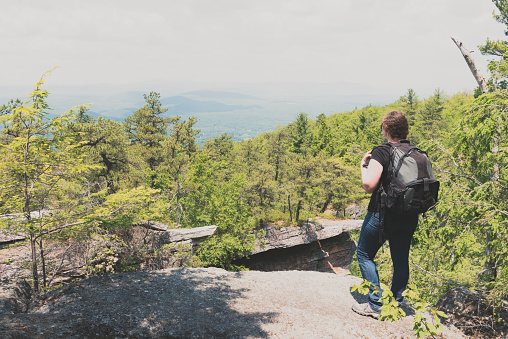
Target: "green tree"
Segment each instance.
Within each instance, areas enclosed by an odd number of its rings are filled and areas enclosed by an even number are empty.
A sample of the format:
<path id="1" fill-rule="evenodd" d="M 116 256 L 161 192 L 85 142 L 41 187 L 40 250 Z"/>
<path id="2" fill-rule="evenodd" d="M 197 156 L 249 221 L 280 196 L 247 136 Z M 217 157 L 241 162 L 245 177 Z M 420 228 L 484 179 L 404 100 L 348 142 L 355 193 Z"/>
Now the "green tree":
<path id="1" fill-rule="evenodd" d="M 79 147 L 83 148 L 86 155 L 86 162 L 90 164 L 96 164 L 101 166 L 97 170 L 90 173 L 90 182 L 101 189 L 102 183 L 98 180 L 103 180 L 107 188 L 113 193 L 120 188 L 120 184 L 122 177 L 126 175 L 128 168 L 128 162 L 127 147 L 128 139 L 121 123 L 100 117 L 96 120 L 91 116 L 86 113 L 87 107 L 81 107 L 78 112 L 75 120 L 68 122 L 64 133 L 72 133 L 80 143 Z"/>
<path id="2" fill-rule="evenodd" d="M 402 103 L 401 111 L 406 114 L 410 126 L 413 126 L 415 122 L 415 116 L 418 110 L 420 101 L 417 96 L 416 92 L 412 89 L 408 89 L 405 95 L 400 97 L 399 101 Z"/>
<path id="3" fill-rule="evenodd" d="M 317 159 L 308 154 L 290 153 L 286 159 L 287 163 L 285 167 L 286 170 L 282 187 L 286 193 L 287 203 L 287 207 L 291 222 L 298 223 L 301 217 L 301 213 L 305 208 L 309 201 L 309 196 L 311 192 L 313 176 L 317 166 Z"/>
<path id="4" fill-rule="evenodd" d="M 270 160 L 281 155 L 271 153 L 273 144 L 269 143 L 271 139 L 268 133 L 264 133 L 258 137 L 250 140 L 243 141 L 238 143 L 237 155 L 234 161 L 231 165 L 240 172 L 246 175 L 245 185 L 243 189 L 243 195 L 248 203 L 254 215 L 261 221 L 271 220 L 271 213 L 273 208 L 275 208 L 275 201 L 274 197 L 277 190 L 277 174 L 276 163 Z M 284 153 L 283 145 L 278 145 Z M 274 132 L 274 136 L 278 133 Z"/>
<path id="5" fill-rule="evenodd" d="M 309 153 L 312 141 L 312 136 L 310 124 L 306 113 L 298 113 L 296 121 L 292 124 L 291 143 L 291 151 L 295 153 L 300 153 L 304 154 Z"/>
<path id="6" fill-rule="evenodd" d="M 143 95 L 146 102 L 145 106 L 135 112 L 130 116 L 126 118 L 124 123 L 125 129 L 132 144 L 139 146 L 136 150 L 142 152 L 141 157 L 148 167 L 146 176 L 150 187 L 154 188 L 156 179 L 156 169 L 162 161 L 162 144 L 167 137 L 167 129 L 171 119 L 161 117 L 168 109 L 162 107 L 160 100 L 160 94 L 155 92 L 150 92 L 150 95 Z"/>
<path id="7" fill-rule="evenodd" d="M 508 86 L 507 75 L 508 77 L 508 42 L 500 40 L 494 41 L 487 38 L 485 45 L 478 46 L 482 54 L 491 56 L 495 58 L 489 61 L 488 68 L 491 74 L 491 76 L 488 82 L 489 91 L 494 91 L 500 89 L 506 89 Z M 493 0 L 492 2 L 494 3 L 499 11 L 499 13 L 494 13 L 494 18 L 499 22 L 506 26 L 505 35 L 508 35 L 508 4 L 506 0 Z"/>
<path id="8" fill-rule="evenodd" d="M 505 90 L 485 93 L 477 98 L 469 105 L 463 107 L 462 120 L 444 142 L 427 141 L 427 149 L 433 158 L 433 162 L 441 182 L 440 201 L 434 213 L 420 221 L 420 225 L 415 235 L 414 261 L 426 270 L 446 279 L 437 281 L 418 270 L 414 272 L 422 287 L 434 300 L 448 289 L 458 284 L 490 290 L 489 296 L 493 303 L 497 303 L 507 296 L 506 288 L 508 275 L 506 267 L 507 255 L 505 244 L 508 243 L 508 206 L 506 202 L 508 197 L 507 182 L 508 159 L 504 150 L 508 148 L 508 115 L 508 97 Z"/>
<path id="9" fill-rule="evenodd" d="M 176 225 L 179 225 L 183 210 L 181 199 L 187 190 L 184 185 L 186 172 L 189 165 L 193 160 L 198 149 L 196 144 L 195 137 L 200 131 L 193 128 L 197 120 L 193 116 L 187 120 L 180 121 L 181 118 L 178 116 L 171 119 L 171 130 L 168 138 L 164 141 L 162 153 L 164 159 L 157 174 L 157 180 L 156 187 L 160 188 L 167 194 L 169 199 L 170 213 Z"/>
<path id="10" fill-rule="evenodd" d="M 329 158 L 321 160 L 320 170 L 313 185 L 314 189 L 318 191 L 317 197 L 319 212 L 324 213 L 327 208 L 331 207 L 337 212 L 342 212 L 343 216 L 346 217 L 345 209 L 349 204 L 361 201 L 365 194 L 362 190 L 360 178 L 356 175 L 357 168 L 343 165 L 340 159 Z"/>
<path id="11" fill-rule="evenodd" d="M 285 145 L 287 142 L 288 134 L 285 129 L 281 129 L 265 135 L 267 146 L 266 145 L 267 157 L 268 157 L 267 162 L 273 166 L 273 178 L 275 182 L 279 182 L 281 170 L 284 166 L 286 153 Z"/>
<path id="12" fill-rule="evenodd" d="M 53 119 L 47 119 L 49 107 L 46 101 L 49 92 L 42 89 L 45 77 L 51 72 L 47 72 L 36 85 L 34 90 L 22 104 L 17 104 L 0 117 L 0 121 L 5 127 L 2 131 L 0 174 L 0 199 L 1 213 L 11 215 L 1 219 L 2 227 L 8 227 L 14 233 L 19 232 L 28 235 L 30 243 L 33 281 L 35 290 L 39 290 L 38 256 L 40 258 L 42 267 L 43 285 L 46 286 L 46 270 L 43 239 L 49 235 L 72 224 L 69 220 L 69 211 L 56 208 L 53 197 L 62 186 L 62 181 L 71 182 L 79 180 L 93 167 L 84 164 L 84 156 L 75 135 L 60 133 L 65 127 L 66 122 L 73 119 L 73 111 Z"/>
<path id="13" fill-rule="evenodd" d="M 222 267 L 226 269 L 240 269 L 230 262 L 234 259 L 246 255 L 253 249 L 256 236 L 251 231 L 255 225 L 251 209 L 243 193 L 246 183 L 245 174 L 236 172 L 226 161 L 216 158 L 217 154 L 213 148 L 210 153 L 206 150 L 198 153 L 190 165 L 187 172 L 185 184 L 188 188 L 188 193 L 182 199 L 185 215 L 185 219 L 181 221 L 186 226 L 194 227 L 208 225 L 214 225 L 219 226 L 214 236 L 203 242 L 197 254 L 201 261 L 206 265 Z"/>
<path id="14" fill-rule="evenodd" d="M 486 244 L 485 276 L 487 280 L 494 281 L 498 278 L 497 267 L 499 262 L 506 262 L 506 254 L 504 254 L 503 243 L 507 243 L 508 215 L 502 211 L 508 211 L 508 205 L 505 204 L 508 192 L 505 184 L 508 180 L 506 173 L 508 166 L 508 159 L 504 151 L 508 145 L 508 117 L 507 113 L 508 107 L 508 94 L 504 91 L 485 94 L 475 100 L 469 113 L 464 119 L 460 129 L 457 152 L 467 159 L 466 169 L 474 180 L 469 184 L 472 189 L 471 200 L 480 202 L 481 206 L 475 206 L 481 216 L 479 223 L 481 233 L 485 234 Z"/>
<path id="15" fill-rule="evenodd" d="M 204 143 L 203 148 L 209 153 L 211 157 L 217 160 L 224 160 L 228 158 L 231 154 L 234 146 L 233 141 L 233 135 L 228 135 L 227 133 L 223 133 L 222 135 L 213 139 L 208 140 Z"/>
<path id="16" fill-rule="evenodd" d="M 323 151 L 326 155 L 332 155 L 333 153 L 332 132 L 330 127 L 328 123 L 328 120 L 325 114 L 320 114 L 317 118 L 317 128 L 315 134 L 313 138 L 315 151 L 313 152 L 316 154 Z"/>
<path id="17" fill-rule="evenodd" d="M 414 127 L 416 128 L 416 133 L 413 133 L 417 142 L 420 139 L 425 139 L 430 137 L 434 137 L 442 131 L 445 124 L 442 113 L 444 108 L 445 97 L 443 93 L 440 89 L 436 89 L 434 95 L 423 102 L 417 113 L 417 122 Z"/>

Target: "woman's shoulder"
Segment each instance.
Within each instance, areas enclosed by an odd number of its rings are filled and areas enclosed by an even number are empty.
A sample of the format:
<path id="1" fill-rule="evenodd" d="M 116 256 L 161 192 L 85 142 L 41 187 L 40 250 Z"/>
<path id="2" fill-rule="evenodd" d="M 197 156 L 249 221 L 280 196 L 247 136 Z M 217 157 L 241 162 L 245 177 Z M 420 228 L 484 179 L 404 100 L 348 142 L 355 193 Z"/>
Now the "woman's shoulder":
<path id="1" fill-rule="evenodd" d="M 374 147 L 375 148 L 371 151 L 374 153 L 375 152 L 387 153 L 390 153 L 392 147 L 390 143 L 389 144 L 388 142 L 381 145 Z"/>
<path id="2" fill-rule="evenodd" d="M 375 147 L 372 151 L 372 158 L 376 160 L 382 165 L 384 166 L 388 164 L 390 160 L 391 150 L 391 145 L 387 143 Z"/>

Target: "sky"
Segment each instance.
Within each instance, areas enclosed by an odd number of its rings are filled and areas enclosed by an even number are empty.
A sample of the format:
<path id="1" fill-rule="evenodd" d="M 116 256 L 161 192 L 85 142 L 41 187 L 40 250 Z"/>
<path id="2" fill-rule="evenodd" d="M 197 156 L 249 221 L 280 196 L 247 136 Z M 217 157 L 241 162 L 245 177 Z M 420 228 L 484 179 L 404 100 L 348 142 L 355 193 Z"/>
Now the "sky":
<path id="1" fill-rule="evenodd" d="M 493 19 L 492 14 L 495 7 L 490 0 L 382 0 L 158 0 L 86 0 L 12 0 L 3 2 L 0 14 L 0 90 L 18 87 L 31 88 L 45 72 L 59 66 L 46 81 L 46 85 L 78 91 L 79 85 L 98 88 L 106 86 L 130 89 L 159 86 L 177 91 L 206 89 L 225 90 L 258 95 L 322 95 L 370 93 L 402 95 L 411 87 L 422 97 L 431 96 L 437 87 L 450 95 L 476 87 L 476 83 L 460 53 L 450 37 L 455 37 L 473 52 L 473 58 L 487 77 L 487 57 L 480 54 L 477 47 L 487 39 L 504 39 L 504 26 Z"/>

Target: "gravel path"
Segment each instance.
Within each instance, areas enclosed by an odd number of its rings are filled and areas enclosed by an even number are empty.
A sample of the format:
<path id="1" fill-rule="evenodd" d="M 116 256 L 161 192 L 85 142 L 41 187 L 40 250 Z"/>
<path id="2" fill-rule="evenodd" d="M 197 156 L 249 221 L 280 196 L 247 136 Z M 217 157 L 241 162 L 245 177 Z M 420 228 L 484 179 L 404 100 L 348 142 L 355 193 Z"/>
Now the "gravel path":
<path id="1" fill-rule="evenodd" d="M 234 273 L 215 268 L 201 269 L 185 268 L 110 275 L 83 280 L 49 293 L 32 304 L 28 313 L 1 314 L 0 338 L 78 338 L 89 337 L 134 338 L 314 338 L 414 338 L 410 316 L 397 323 L 381 322 L 352 313 L 351 306 L 356 300 L 365 301 L 365 296 L 353 296 L 349 291 L 351 285 L 361 282 L 357 277 L 307 271 L 290 271 L 268 272 L 251 271 Z M 446 328 L 444 338 L 463 338 L 460 332 L 453 328 Z"/>

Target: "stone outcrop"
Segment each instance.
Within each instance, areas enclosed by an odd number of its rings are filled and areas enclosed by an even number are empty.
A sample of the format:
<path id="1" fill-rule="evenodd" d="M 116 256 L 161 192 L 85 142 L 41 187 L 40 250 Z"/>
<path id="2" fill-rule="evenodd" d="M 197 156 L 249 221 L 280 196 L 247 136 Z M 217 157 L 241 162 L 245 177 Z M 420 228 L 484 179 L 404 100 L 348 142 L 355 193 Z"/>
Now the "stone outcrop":
<path id="1" fill-rule="evenodd" d="M 349 270 L 356 247 L 355 243 L 351 240 L 348 232 L 361 227 L 362 220 L 341 220 L 337 221 L 321 220 L 315 223 L 307 223 L 299 227 L 287 227 L 277 228 L 272 226 L 265 228 L 266 234 L 263 245 L 262 241 L 247 258 L 242 258 L 234 263 L 243 265 L 251 269 L 263 271 L 298 270 L 327 271 L 334 271 Z"/>
<path id="2" fill-rule="evenodd" d="M 352 230 L 360 228 L 363 221 L 361 220 L 339 220 L 335 221 L 327 220 L 320 220 L 314 223 L 306 223 L 299 227 L 292 227 L 294 226 L 278 228 L 271 226 L 265 228 L 266 235 L 264 239 L 264 244 L 259 244 L 251 254 L 255 254 L 268 251 L 273 249 L 288 248 L 304 244 L 309 244 L 316 241 L 331 238 Z"/>
<path id="3" fill-rule="evenodd" d="M 350 266 L 356 246 L 349 236 L 349 231 L 361 228 L 362 220 L 341 220 L 335 221 L 322 219 L 312 223 L 306 223 L 300 227 L 281 227 L 269 226 L 264 228 L 266 235 L 247 258 L 236 259 L 235 264 L 243 265 L 251 269 L 265 271 L 294 270 L 335 271 L 348 270 Z M 190 249 L 194 249 L 204 240 L 213 234 L 218 227 L 213 225 L 187 229 L 171 229 L 159 234 L 159 244 L 187 244 Z"/>
<path id="4" fill-rule="evenodd" d="M 193 228 L 177 229 L 171 229 L 164 232 L 160 234 L 159 239 L 160 244 L 167 244 L 171 243 L 178 244 L 188 244 L 193 248 L 201 242 L 213 234 L 218 227 L 214 225 L 209 226 L 205 226 Z"/>
<path id="5" fill-rule="evenodd" d="M 266 235 L 259 242 L 248 258 L 240 258 L 233 263 L 243 265 L 251 269 L 263 271 L 298 270 L 345 272 L 349 269 L 356 247 L 355 243 L 350 238 L 348 232 L 361 227 L 362 220 L 328 220 L 322 219 L 315 222 L 306 223 L 300 227 L 284 227 L 268 226 L 264 228 Z M 217 226 L 213 225 L 187 229 L 170 229 L 159 234 L 159 244 L 185 244 L 189 246 L 189 250 L 195 249 L 204 240 L 215 233 Z M 179 261 L 172 261 L 168 259 L 164 267 L 174 267 L 178 266 Z M 174 247 L 172 251 L 176 253 L 178 247 Z"/>
<path id="6" fill-rule="evenodd" d="M 161 223 L 150 221 L 142 221 L 144 222 L 139 222 L 138 221 L 137 226 L 141 226 L 146 228 L 149 229 L 157 231 L 167 231 L 169 227 L 170 226 Z"/>

